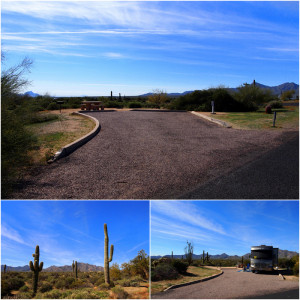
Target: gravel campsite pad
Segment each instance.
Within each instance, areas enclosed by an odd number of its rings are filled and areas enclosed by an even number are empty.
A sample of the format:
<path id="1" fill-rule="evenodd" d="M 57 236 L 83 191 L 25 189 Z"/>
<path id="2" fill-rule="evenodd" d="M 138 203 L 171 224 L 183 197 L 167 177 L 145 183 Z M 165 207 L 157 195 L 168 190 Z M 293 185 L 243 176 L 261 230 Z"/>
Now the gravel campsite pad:
<path id="1" fill-rule="evenodd" d="M 105 111 L 87 113 L 99 120 L 101 127 L 101 132 L 90 141 L 70 155 L 50 165 L 37 168 L 21 182 L 13 195 L 13 198 L 32 199 L 172 199 L 189 192 L 195 188 L 242 166 L 260 157 L 264 154 L 290 140 L 298 138 L 298 132 L 294 131 L 250 130 L 241 130 L 224 128 L 186 112 L 136 111 Z M 246 184 L 251 185 L 251 180 L 246 178 Z M 261 199 L 270 197 L 262 194 Z"/>

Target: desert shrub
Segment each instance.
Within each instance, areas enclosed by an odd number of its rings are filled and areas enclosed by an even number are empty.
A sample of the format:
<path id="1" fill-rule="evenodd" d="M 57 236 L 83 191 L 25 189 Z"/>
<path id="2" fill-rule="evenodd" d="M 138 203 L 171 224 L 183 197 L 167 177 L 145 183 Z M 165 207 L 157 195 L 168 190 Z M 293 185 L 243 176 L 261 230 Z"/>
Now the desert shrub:
<path id="1" fill-rule="evenodd" d="M 49 104 L 46 109 L 49 110 L 58 110 L 60 108 L 59 104 L 56 103 L 56 102 L 53 102 L 49 103 Z"/>
<path id="2" fill-rule="evenodd" d="M 121 279 L 121 271 L 118 264 L 117 263 L 113 263 L 111 267 L 110 268 L 110 276 L 113 281 L 115 281 Z"/>
<path id="3" fill-rule="evenodd" d="M 51 289 L 53 288 L 51 284 L 46 282 L 47 283 L 43 283 L 40 287 L 39 290 L 42 294 L 43 293 L 53 290 Z"/>
<path id="4" fill-rule="evenodd" d="M 68 277 L 66 277 L 65 280 L 65 288 L 68 288 L 66 289 L 70 288 L 71 285 L 75 282 L 75 278 L 70 276 Z"/>
<path id="5" fill-rule="evenodd" d="M 118 281 L 117 280 L 117 284 L 118 284 L 123 287 L 127 287 L 131 286 L 131 282 L 130 279 L 123 279 Z"/>
<path id="6" fill-rule="evenodd" d="M 60 299 L 64 298 L 65 293 L 60 291 L 56 289 L 54 290 L 52 290 L 48 292 L 42 294 L 40 293 L 39 292 L 36 296 L 37 299 Z"/>
<path id="7" fill-rule="evenodd" d="M 32 291 L 27 291 L 29 292 L 22 292 L 18 294 L 18 299 L 31 299 L 33 298 L 33 294 Z"/>
<path id="8" fill-rule="evenodd" d="M 139 102 L 129 102 L 128 105 L 129 108 L 141 108 L 142 106 L 143 105 Z"/>
<path id="9" fill-rule="evenodd" d="M 107 283 L 103 283 L 99 285 L 99 288 L 102 290 L 106 290 L 110 289 L 110 284 Z"/>
<path id="10" fill-rule="evenodd" d="M 102 278 L 97 279 L 96 283 L 94 284 L 97 286 L 99 286 L 103 284 L 104 282 L 105 284 L 105 281 L 104 277 Z"/>
<path id="11" fill-rule="evenodd" d="M 59 119 L 59 116 L 54 114 L 33 114 L 29 122 L 32 124 L 35 123 L 40 123 L 52 121 Z"/>
<path id="12" fill-rule="evenodd" d="M 55 282 L 54 287 L 57 289 L 61 289 L 65 288 L 65 286 L 66 284 L 64 279 L 62 278 L 61 278 Z"/>
<path id="13" fill-rule="evenodd" d="M 295 276 L 299 276 L 299 260 L 298 263 L 297 261 L 293 267 L 293 273 Z"/>
<path id="14" fill-rule="evenodd" d="M 177 279 L 179 276 L 179 274 L 175 267 L 170 264 L 166 264 L 166 263 L 164 264 L 159 264 L 151 273 L 151 279 L 152 281 L 156 281 L 170 279 Z"/>
<path id="15" fill-rule="evenodd" d="M 269 107 L 270 105 L 272 109 L 281 108 L 283 107 L 283 105 L 282 101 L 272 101 L 270 102 L 269 103 Z"/>
<path id="16" fill-rule="evenodd" d="M 5 296 L 9 295 L 11 290 L 12 290 L 10 286 L 6 280 L 5 279 L 4 281 L 2 277 L 1 284 L 1 298 L 3 298 Z"/>
<path id="17" fill-rule="evenodd" d="M 26 285 L 22 286 L 19 290 L 21 292 L 27 292 L 31 289 Z"/>
<path id="18" fill-rule="evenodd" d="M 123 289 L 121 287 L 115 286 L 117 287 L 113 287 L 112 290 L 113 293 L 115 297 L 115 299 L 127 299 L 128 295 L 129 296 L 127 292 Z"/>
<path id="19" fill-rule="evenodd" d="M 180 260 L 178 259 L 176 259 L 172 261 L 172 266 L 176 269 L 178 273 L 182 274 L 186 273 L 188 267 L 188 263 Z"/>
<path id="20" fill-rule="evenodd" d="M 123 108 L 124 105 L 122 105 L 124 104 L 116 101 L 109 101 L 105 103 L 105 107 L 110 108 Z"/>

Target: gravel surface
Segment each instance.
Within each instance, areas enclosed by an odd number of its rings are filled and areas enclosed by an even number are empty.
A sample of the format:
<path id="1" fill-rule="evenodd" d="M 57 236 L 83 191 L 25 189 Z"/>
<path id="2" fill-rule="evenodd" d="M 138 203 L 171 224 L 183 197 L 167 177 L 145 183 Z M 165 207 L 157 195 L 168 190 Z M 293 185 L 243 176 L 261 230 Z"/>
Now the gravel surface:
<path id="1" fill-rule="evenodd" d="M 263 131 L 227 129 L 200 118 L 188 112 L 105 111 L 88 113 L 99 120 L 101 127 L 100 133 L 90 141 L 70 155 L 50 165 L 37 168 L 26 178 L 20 183 L 12 198 L 17 199 L 171 199 L 176 198 L 206 183 L 246 164 L 256 159 L 270 150 L 297 136 L 298 132 L 273 130 Z M 262 190 L 261 199 L 268 199 L 269 195 Z M 222 198 L 222 190 L 219 195 L 214 195 L 215 199 Z M 252 181 L 246 179 L 245 184 L 252 185 Z M 232 198 L 228 193 L 228 199 Z"/>
<path id="2" fill-rule="evenodd" d="M 272 295 L 274 297 L 278 294 L 284 299 L 286 295 L 292 298 L 299 298 L 299 282 L 297 281 L 280 280 L 278 275 L 270 274 L 256 274 L 249 272 L 239 272 L 235 269 L 224 269 L 223 275 L 210 280 L 166 291 L 158 294 L 152 295 L 152 299 L 229 299 L 254 298 L 258 299 L 263 298 L 267 298 Z"/>

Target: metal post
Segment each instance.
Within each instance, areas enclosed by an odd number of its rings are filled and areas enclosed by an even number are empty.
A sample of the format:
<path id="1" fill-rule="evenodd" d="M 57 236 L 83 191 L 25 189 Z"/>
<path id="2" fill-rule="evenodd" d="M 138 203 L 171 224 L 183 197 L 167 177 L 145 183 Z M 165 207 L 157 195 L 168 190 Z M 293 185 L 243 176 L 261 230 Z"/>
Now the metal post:
<path id="1" fill-rule="evenodd" d="M 215 113 L 214 101 L 211 101 L 212 109 L 212 114 L 216 114 Z"/>
<path id="2" fill-rule="evenodd" d="M 273 127 L 275 127 L 276 115 L 276 111 L 274 111 L 273 122 Z"/>

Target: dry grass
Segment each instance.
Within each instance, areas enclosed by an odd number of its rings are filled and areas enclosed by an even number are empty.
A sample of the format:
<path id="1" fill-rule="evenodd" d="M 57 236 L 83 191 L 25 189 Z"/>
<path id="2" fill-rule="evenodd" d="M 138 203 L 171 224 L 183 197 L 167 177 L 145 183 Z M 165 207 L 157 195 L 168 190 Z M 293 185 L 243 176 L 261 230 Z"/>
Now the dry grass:
<path id="1" fill-rule="evenodd" d="M 57 120 L 46 122 L 33 124 L 27 127 L 37 136 L 38 142 L 38 148 L 32 151 L 31 154 L 33 164 L 45 164 L 48 159 L 53 155 L 60 149 L 66 145 L 76 140 L 85 135 L 89 132 L 95 127 L 95 123 L 91 120 L 87 118 L 80 116 L 71 114 L 74 112 L 79 110 L 71 109 L 66 110 L 62 110 L 62 114 L 57 111 L 49 111 L 39 113 L 41 114 L 54 114 L 58 116 Z"/>
<path id="2" fill-rule="evenodd" d="M 187 275 L 182 275 L 180 278 L 172 280 L 166 280 L 151 282 L 151 293 L 154 294 L 160 292 L 173 285 L 175 285 L 194 281 L 217 274 L 221 272 L 221 270 L 214 268 L 198 267 L 190 266 L 187 271 Z"/>

